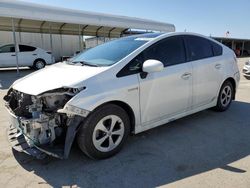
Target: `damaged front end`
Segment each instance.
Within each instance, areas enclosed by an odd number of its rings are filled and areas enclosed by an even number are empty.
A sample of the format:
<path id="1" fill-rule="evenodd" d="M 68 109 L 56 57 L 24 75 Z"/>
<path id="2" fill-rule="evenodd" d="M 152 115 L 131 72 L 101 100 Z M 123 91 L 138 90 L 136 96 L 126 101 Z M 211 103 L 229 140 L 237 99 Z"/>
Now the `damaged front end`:
<path id="1" fill-rule="evenodd" d="M 47 155 L 49 155 L 60 158 L 67 158 L 69 154 L 71 146 L 78 128 L 80 124 L 89 112 L 84 111 L 85 115 L 75 112 L 67 106 L 67 102 L 78 93 L 85 88 L 76 89 L 70 88 L 61 88 L 55 90 L 49 91 L 36 96 L 26 94 L 13 89 L 10 89 L 4 99 L 6 102 L 6 107 L 10 114 L 11 118 L 11 126 L 8 133 L 9 140 L 15 150 L 27 153 L 38 158 L 42 158 Z"/>

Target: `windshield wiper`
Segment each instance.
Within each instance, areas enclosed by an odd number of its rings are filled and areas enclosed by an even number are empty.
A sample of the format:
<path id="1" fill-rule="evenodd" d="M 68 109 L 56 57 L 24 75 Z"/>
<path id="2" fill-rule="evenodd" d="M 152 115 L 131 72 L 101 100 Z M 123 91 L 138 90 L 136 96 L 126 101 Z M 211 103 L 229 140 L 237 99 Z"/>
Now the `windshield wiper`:
<path id="1" fill-rule="evenodd" d="M 98 67 L 98 65 L 96 64 L 91 64 L 87 62 L 83 61 L 75 61 L 71 63 L 79 63 L 83 65 L 84 67 L 84 65 L 94 67 Z"/>

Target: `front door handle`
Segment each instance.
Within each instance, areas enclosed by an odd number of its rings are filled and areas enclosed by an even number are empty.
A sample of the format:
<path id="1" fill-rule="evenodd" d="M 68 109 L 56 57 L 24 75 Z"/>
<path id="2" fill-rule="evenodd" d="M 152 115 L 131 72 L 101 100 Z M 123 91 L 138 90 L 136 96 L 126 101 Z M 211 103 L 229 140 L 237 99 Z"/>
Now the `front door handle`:
<path id="1" fill-rule="evenodd" d="M 221 68 L 221 64 L 216 64 L 215 67 L 216 69 L 220 69 Z"/>
<path id="2" fill-rule="evenodd" d="M 13 54 L 12 54 L 11 56 L 17 56 Z"/>
<path id="3" fill-rule="evenodd" d="M 185 80 L 189 79 L 189 78 L 192 74 L 188 72 L 185 73 L 180 77 Z"/>

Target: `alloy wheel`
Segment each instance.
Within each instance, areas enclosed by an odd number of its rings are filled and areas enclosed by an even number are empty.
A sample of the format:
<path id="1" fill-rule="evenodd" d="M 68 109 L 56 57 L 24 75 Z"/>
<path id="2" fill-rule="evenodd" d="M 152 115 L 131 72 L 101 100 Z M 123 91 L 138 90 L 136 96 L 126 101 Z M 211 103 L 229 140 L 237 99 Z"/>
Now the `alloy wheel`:
<path id="1" fill-rule="evenodd" d="M 94 145 L 96 149 L 102 152 L 108 152 L 113 150 L 119 145 L 122 140 L 124 136 L 125 129 L 124 124 L 120 117 L 119 117 L 115 115 L 110 115 L 101 119 L 97 124 L 93 132 L 92 139 Z"/>
<path id="2" fill-rule="evenodd" d="M 41 69 L 44 68 L 44 62 L 42 61 L 37 61 L 36 63 L 36 67 L 37 69 Z"/>
<path id="3" fill-rule="evenodd" d="M 228 106 L 231 101 L 232 97 L 232 92 L 231 87 L 227 85 L 227 86 L 224 87 L 221 94 L 221 103 L 223 107 L 224 107 Z"/>

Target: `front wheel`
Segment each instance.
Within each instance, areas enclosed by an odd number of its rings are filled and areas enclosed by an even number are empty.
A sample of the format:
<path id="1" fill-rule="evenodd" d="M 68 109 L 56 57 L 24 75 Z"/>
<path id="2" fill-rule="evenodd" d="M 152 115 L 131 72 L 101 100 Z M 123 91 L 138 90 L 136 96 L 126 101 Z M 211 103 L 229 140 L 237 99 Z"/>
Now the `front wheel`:
<path id="1" fill-rule="evenodd" d="M 118 106 L 113 104 L 109 104 L 102 106 L 90 114 L 84 122 L 79 131 L 77 138 L 78 144 L 80 148 L 85 154 L 91 158 L 96 159 L 104 159 L 112 156 L 119 152 L 127 138 L 129 134 L 130 130 L 130 121 L 128 116 L 125 110 Z"/>
<path id="2" fill-rule="evenodd" d="M 234 91 L 235 92 L 233 87 L 230 81 L 225 81 L 220 90 L 220 92 L 217 100 L 217 104 L 215 108 L 216 111 L 220 111 L 220 112 L 224 111 L 228 109 L 232 101 L 234 95 Z"/>

